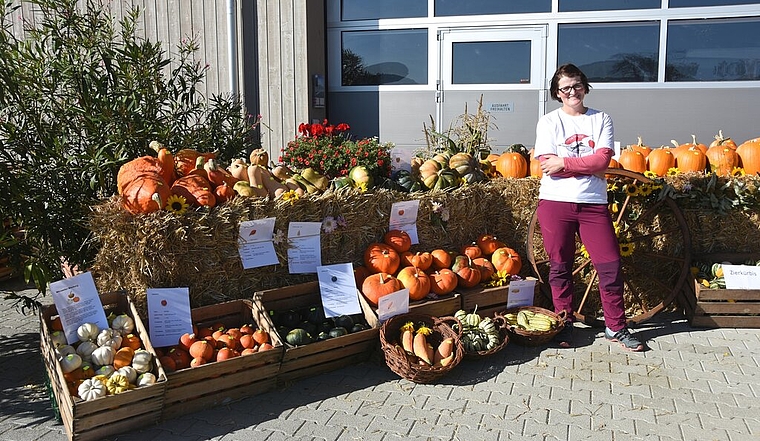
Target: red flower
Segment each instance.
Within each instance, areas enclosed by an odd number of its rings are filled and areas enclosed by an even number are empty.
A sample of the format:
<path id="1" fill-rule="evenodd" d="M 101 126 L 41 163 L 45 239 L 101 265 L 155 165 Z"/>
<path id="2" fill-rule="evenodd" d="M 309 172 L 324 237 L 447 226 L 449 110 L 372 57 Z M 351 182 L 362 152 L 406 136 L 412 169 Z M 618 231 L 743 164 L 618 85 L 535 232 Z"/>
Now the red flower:
<path id="1" fill-rule="evenodd" d="M 348 124 L 344 123 L 341 123 L 337 125 L 336 130 L 343 132 L 348 131 L 350 128 Z"/>

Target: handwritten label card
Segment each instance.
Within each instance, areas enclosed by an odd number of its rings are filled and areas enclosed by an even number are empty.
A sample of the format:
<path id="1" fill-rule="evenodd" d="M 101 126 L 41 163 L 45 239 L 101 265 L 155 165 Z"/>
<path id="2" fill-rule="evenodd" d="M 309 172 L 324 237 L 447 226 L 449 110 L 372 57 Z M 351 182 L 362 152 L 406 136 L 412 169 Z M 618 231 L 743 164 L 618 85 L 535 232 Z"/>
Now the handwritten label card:
<path id="1" fill-rule="evenodd" d="M 288 249 L 288 264 L 290 274 L 311 273 L 317 273 L 317 267 L 321 265 L 321 245 L 320 240 L 321 222 L 289 222 L 288 237 L 290 246 Z"/>
<path id="2" fill-rule="evenodd" d="M 240 222 L 238 243 L 242 264 L 244 269 L 254 268 L 277 264 L 279 263 L 274 247 L 273 238 L 273 231 L 276 218 L 266 218 L 255 220 Z"/>
<path id="3" fill-rule="evenodd" d="M 411 239 L 412 244 L 417 244 L 419 243 L 416 223 L 419 207 L 420 200 L 407 201 L 397 202 L 392 205 L 389 224 L 389 230 L 401 230 L 407 232 Z"/>
<path id="4" fill-rule="evenodd" d="M 727 289 L 760 289 L 760 266 L 738 265 L 730 265 L 724 264 L 722 267 L 724 272 L 724 276 Z"/>
<path id="5" fill-rule="evenodd" d="M 409 310 L 409 289 L 406 288 L 384 296 L 383 296 L 378 299 L 378 307 L 377 312 L 379 321 L 384 321 L 396 315 L 407 313 Z"/>
<path id="6" fill-rule="evenodd" d="M 344 263 L 317 267 L 317 272 L 323 309 L 326 317 L 336 317 L 342 315 L 348 315 L 357 314 L 362 312 L 358 297 L 359 294 L 356 285 L 352 263 Z"/>
<path id="7" fill-rule="evenodd" d="M 94 323 L 101 329 L 109 327 L 105 312 L 91 273 L 87 272 L 70 278 L 50 283 L 50 288 L 55 306 L 60 317 L 68 344 L 73 344 L 78 341 L 77 328 L 84 323 Z"/>
<path id="8" fill-rule="evenodd" d="M 534 294 L 536 279 L 527 279 L 525 280 L 516 280 L 510 281 L 507 302 L 507 309 L 523 306 L 532 306 L 534 301 Z"/>
<path id="9" fill-rule="evenodd" d="M 153 288 L 146 291 L 149 322 L 149 332 L 152 343 L 155 347 L 166 347 L 176 345 L 183 334 L 193 332 L 190 303 L 189 288 L 185 287 L 177 288 Z"/>

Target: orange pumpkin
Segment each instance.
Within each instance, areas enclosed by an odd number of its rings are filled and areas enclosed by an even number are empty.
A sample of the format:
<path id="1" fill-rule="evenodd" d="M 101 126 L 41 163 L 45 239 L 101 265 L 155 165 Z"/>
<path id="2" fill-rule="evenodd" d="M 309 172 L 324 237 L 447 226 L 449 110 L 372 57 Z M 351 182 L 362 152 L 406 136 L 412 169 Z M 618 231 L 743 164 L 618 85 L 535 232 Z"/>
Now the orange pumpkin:
<path id="1" fill-rule="evenodd" d="M 418 268 L 409 266 L 401 269 L 396 277 L 403 287 L 409 289 L 409 299 L 412 301 L 416 301 L 424 299 L 430 292 L 431 288 L 429 278 L 426 273 Z"/>
<path id="2" fill-rule="evenodd" d="M 646 170 L 646 159 L 641 152 L 626 148 L 621 151 L 618 161 L 624 169 L 640 173 L 644 173 Z"/>
<path id="3" fill-rule="evenodd" d="M 512 178 L 523 178 L 527 176 L 528 172 L 528 165 L 524 156 L 519 153 L 513 152 L 505 152 L 500 155 L 495 165 L 496 169 L 503 177 Z"/>
<path id="4" fill-rule="evenodd" d="M 481 250 L 483 255 L 489 256 L 497 249 L 506 245 L 505 243 L 497 239 L 496 236 L 489 234 L 484 234 L 479 236 L 476 243 Z"/>
<path id="5" fill-rule="evenodd" d="M 407 252 L 412 246 L 411 239 L 407 232 L 400 230 L 391 230 L 384 234 L 383 241 L 384 243 L 390 246 L 399 253 Z"/>
<path id="6" fill-rule="evenodd" d="M 187 202 L 193 206 L 201 206 L 214 207 L 216 204 L 216 198 L 212 190 L 210 182 L 202 176 L 190 173 L 177 179 L 171 187 L 171 193 L 177 195 L 184 197 Z"/>
<path id="7" fill-rule="evenodd" d="M 457 275 L 458 281 L 458 286 L 465 288 L 472 288 L 481 282 L 481 270 L 473 264 L 472 260 L 469 256 L 461 255 L 456 257 L 452 266 L 452 271 Z"/>
<path id="8" fill-rule="evenodd" d="M 157 158 L 150 156 L 143 156 L 132 160 L 122 165 L 117 174 L 117 190 L 118 194 L 123 194 L 124 190 L 131 182 L 140 177 L 147 176 L 160 176 L 163 180 L 163 169 L 161 163 Z"/>
<path id="9" fill-rule="evenodd" d="M 361 291 L 366 300 L 373 306 L 377 306 L 380 298 L 384 296 L 403 289 L 402 283 L 395 277 L 391 274 L 380 272 L 368 276 L 364 281 L 361 287 Z"/>
<path id="10" fill-rule="evenodd" d="M 529 176 L 537 178 L 541 178 L 543 175 L 541 168 L 540 160 L 539 160 L 533 156 L 534 151 L 532 148 L 529 152 L 529 159 L 530 157 L 529 166 Z"/>
<path id="11" fill-rule="evenodd" d="M 431 267 L 436 270 L 447 269 L 451 268 L 453 257 L 451 252 L 441 249 L 436 249 L 430 252 L 432 258 L 432 263 Z"/>
<path id="12" fill-rule="evenodd" d="M 730 175 L 735 167 L 739 167 L 739 157 L 735 149 L 720 145 L 714 145 L 716 146 L 709 147 L 706 154 L 709 164 L 711 170 L 721 176 Z"/>
<path id="13" fill-rule="evenodd" d="M 491 262 L 496 270 L 499 272 L 504 272 L 513 275 L 519 274 L 522 267 L 521 259 L 519 255 L 515 250 L 508 247 L 503 247 L 496 250 L 491 257 Z"/>
<path id="14" fill-rule="evenodd" d="M 744 142 L 737 147 L 737 153 L 739 156 L 741 165 L 744 169 L 745 173 L 754 175 L 760 171 L 760 138 L 754 138 Z"/>
<path id="15" fill-rule="evenodd" d="M 181 149 L 174 155 L 175 171 L 179 177 L 189 174 L 194 170 L 197 170 L 199 162 L 197 158 L 202 157 L 203 161 L 202 163 L 210 159 L 215 158 L 215 153 L 202 153 L 193 149 Z"/>
<path id="16" fill-rule="evenodd" d="M 354 266 L 354 273 L 356 286 L 360 288 L 365 280 L 371 273 L 366 267 L 361 265 Z"/>
<path id="17" fill-rule="evenodd" d="M 727 147 L 734 150 L 738 147 L 734 140 L 729 137 L 725 137 L 720 129 L 718 133 L 714 138 L 714 139 L 708 147 L 708 149 L 711 147 L 718 146 Z"/>
<path id="18" fill-rule="evenodd" d="M 401 254 L 401 258 L 403 266 L 411 266 L 416 267 L 424 271 L 428 270 L 432 264 L 433 260 L 432 255 L 428 252 L 418 252 L 414 253 L 410 251 L 408 251 Z"/>
<path id="19" fill-rule="evenodd" d="M 113 365 L 114 369 L 120 369 L 121 367 L 130 366 L 135 353 L 133 349 L 127 346 L 128 347 L 121 347 L 114 355 Z"/>
<path id="20" fill-rule="evenodd" d="M 474 259 L 473 260 L 473 264 L 480 270 L 481 274 L 481 281 L 484 282 L 489 281 L 494 273 L 495 273 L 495 269 L 489 258 L 485 257 L 479 257 Z"/>
<path id="21" fill-rule="evenodd" d="M 438 295 L 445 295 L 454 291 L 458 285 L 458 277 L 453 271 L 447 268 L 443 268 L 429 275 L 431 292 L 432 292 Z"/>
<path id="22" fill-rule="evenodd" d="M 676 166 L 680 172 L 704 172 L 707 166 L 707 157 L 697 146 L 693 146 L 677 155 L 676 157 Z"/>
<path id="23" fill-rule="evenodd" d="M 394 274 L 398 269 L 400 265 L 400 257 L 394 248 L 384 243 L 372 243 L 366 248 L 363 258 L 365 266 L 372 274 L 382 272 L 390 274 Z"/>
<path id="24" fill-rule="evenodd" d="M 129 212 L 133 214 L 148 213 L 158 211 L 164 208 L 171 194 L 170 188 L 159 174 L 154 175 L 146 175 L 138 177 L 132 180 L 126 185 L 122 194 L 122 206 Z"/>
<path id="25" fill-rule="evenodd" d="M 211 360 L 214 352 L 214 348 L 212 344 L 209 343 L 205 340 L 200 340 L 193 343 L 190 348 L 189 353 L 191 357 L 196 358 L 201 358 L 207 361 Z"/>
<path id="26" fill-rule="evenodd" d="M 217 203 L 221 203 L 229 201 L 236 197 L 237 193 L 232 189 L 234 188 L 224 183 L 221 185 L 219 185 L 214 188 L 213 193 Z"/>
<path id="27" fill-rule="evenodd" d="M 460 251 L 460 254 L 470 257 L 472 259 L 483 256 L 483 252 L 476 242 L 471 243 L 463 246 Z"/>
<path id="28" fill-rule="evenodd" d="M 675 158 L 670 148 L 663 146 L 660 148 L 653 149 L 647 158 L 648 168 L 650 171 L 658 176 L 665 176 L 670 168 L 675 167 Z"/>
<path id="29" fill-rule="evenodd" d="M 644 144 L 642 139 L 640 135 L 637 138 L 637 144 L 636 144 L 629 146 L 632 150 L 640 152 L 646 159 L 651 152 L 652 152 L 652 148 Z"/>

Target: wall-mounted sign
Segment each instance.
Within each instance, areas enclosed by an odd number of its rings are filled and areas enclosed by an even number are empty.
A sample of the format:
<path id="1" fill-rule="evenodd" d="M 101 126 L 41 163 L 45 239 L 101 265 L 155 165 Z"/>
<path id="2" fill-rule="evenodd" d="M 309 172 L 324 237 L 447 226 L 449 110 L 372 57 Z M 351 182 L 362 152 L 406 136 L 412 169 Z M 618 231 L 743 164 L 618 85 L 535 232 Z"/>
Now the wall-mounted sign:
<path id="1" fill-rule="evenodd" d="M 514 102 L 503 102 L 501 103 L 490 103 L 486 104 L 486 111 L 490 113 L 514 113 Z"/>

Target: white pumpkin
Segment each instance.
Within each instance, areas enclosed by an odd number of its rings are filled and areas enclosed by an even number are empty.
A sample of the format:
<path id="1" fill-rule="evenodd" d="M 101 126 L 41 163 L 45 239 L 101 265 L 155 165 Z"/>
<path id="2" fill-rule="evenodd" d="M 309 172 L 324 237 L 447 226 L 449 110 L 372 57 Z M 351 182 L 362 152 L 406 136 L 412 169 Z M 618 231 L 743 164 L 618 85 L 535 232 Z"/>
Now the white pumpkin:
<path id="1" fill-rule="evenodd" d="M 69 373 L 81 366 L 82 362 L 81 356 L 77 354 L 68 354 L 61 358 L 59 362 L 64 373 Z"/>
<path id="2" fill-rule="evenodd" d="M 102 346 L 106 343 L 105 342 L 109 340 L 113 337 L 114 333 L 113 329 L 109 328 L 105 328 L 100 330 L 96 338 L 96 342 L 98 346 Z"/>
<path id="3" fill-rule="evenodd" d="M 131 333 L 134 329 L 134 321 L 131 317 L 126 314 L 120 314 L 114 318 L 111 324 L 111 328 L 118 333 L 123 336 Z"/>
<path id="4" fill-rule="evenodd" d="M 80 341 L 95 341 L 99 332 L 99 327 L 94 323 L 84 323 L 77 328 L 77 335 Z"/>
<path id="5" fill-rule="evenodd" d="M 138 387 L 142 387 L 152 385 L 156 383 L 156 378 L 154 374 L 149 372 L 147 372 L 139 375 L 136 382 L 136 386 Z"/>
<path id="6" fill-rule="evenodd" d="M 56 348 L 55 349 L 57 353 L 59 358 L 69 354 L 75 354 L 78 352 L 77 351 L 73 346 L 69 345 L 63 345 Z"/>
<path id="7" fill-rule="evenodd" d="M 99 366 L 109 365 L 113 364 L 115 352 L 111 346 L 101 346 L 94 350 L 91 355 L 91 361 L 95 364 Z"/>
<path id="8" fill-rule="evenodd" d="M 138 373 L 134 367 L 130 366 L 124 366 L 115 371 L 124 376 L 128 379 L 131 384 L 135 384 L 138 377 Z"/>
<path id="9" fill-rule="evenodd" d="M 54 348 L 58 348 L 58 347 L 67 345 L 68 343 L 64 332 L 62 331 L 55 331 L 50 334 L 51 345 L 52 344 Z"/>
<path id="10" fill-rule="evenodd" d="M 152 354 L 144 349 L 138 349 L 135 353 L 132 360 L 132 367 L 134 367 L 138 373 L 145 373 L 151 371 L 151 366 Z"/>
<path id="11" fill-rule="evenodd" d="M 115 371 L 114 367 L 111 365 L 104 365 L 106 366 L 102 366 L 95 371 L 96 375 L 100 375 L 106 378 L 110 377 Z"/>
<path id="12" fill-rule="evenodd" d="M 107 395 L 107 390 L 105 384 L 98 379 L 93 377 L 84 380 L 78 387 L 77 391 L 80 398 L 86 401 L 90 401 L 103 396 Z"/>

